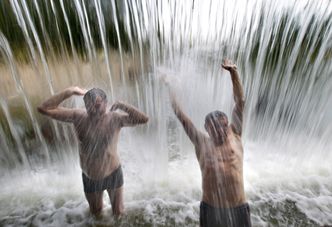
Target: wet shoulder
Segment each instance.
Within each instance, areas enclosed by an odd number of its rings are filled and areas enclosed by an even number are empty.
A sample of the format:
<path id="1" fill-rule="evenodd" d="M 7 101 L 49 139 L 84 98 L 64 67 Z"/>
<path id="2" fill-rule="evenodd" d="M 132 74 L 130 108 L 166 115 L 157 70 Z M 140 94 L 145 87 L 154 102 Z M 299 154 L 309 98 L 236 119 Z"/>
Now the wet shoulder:
<path id="1" fill-rule="evenodd" d="M 206 149 L 206 146 L 209 146 L 210 142 L 211 142 L 209 137 L 207 135 L 200 131 L 198 131 L 197 138 L 197 143 L 195 145 L 196 148 L 202 149 Z"/>
<path id="2" fill-rule="evenodd" d="M 198 158 L 200 162 L 204 160 L 204 159 L 207 154 L 211 154 L 211 152 L 213 148 L 213 143 L 209 137 L 203 133 L 201 133 L 198 137 L 198 142 L 195 146 L 196 153 Z"/>

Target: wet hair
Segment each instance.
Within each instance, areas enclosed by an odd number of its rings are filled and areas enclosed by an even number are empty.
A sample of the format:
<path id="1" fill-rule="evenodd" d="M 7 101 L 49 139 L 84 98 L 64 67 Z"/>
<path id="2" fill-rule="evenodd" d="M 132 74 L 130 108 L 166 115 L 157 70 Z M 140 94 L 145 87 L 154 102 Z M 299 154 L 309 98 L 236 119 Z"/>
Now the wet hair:
<path id="1" fill-rule="evenodd" d="M 213 123 L 214 126 L 220 125 L 219 120 L 220 119 L 224 118 L 225 119 L 228 121 L 228 118 L 226 114 L 220 111 L 216 110 L 217 111 L 210 112 L 210 113 L 206 115 L 205 122 L 209 122 Z"/>
<path id="2" fill-rule="evenodd" d="M 98 96 L 102 98 L 103 101 L 107 101 L 107 97 L 105 92 L 101 89 L 97 88 L 94 88 L 92 89 L 87 92 L 86 93 L 83 98 L 83 99 L 85 103 L 90 102 L 94 103 Z"/>

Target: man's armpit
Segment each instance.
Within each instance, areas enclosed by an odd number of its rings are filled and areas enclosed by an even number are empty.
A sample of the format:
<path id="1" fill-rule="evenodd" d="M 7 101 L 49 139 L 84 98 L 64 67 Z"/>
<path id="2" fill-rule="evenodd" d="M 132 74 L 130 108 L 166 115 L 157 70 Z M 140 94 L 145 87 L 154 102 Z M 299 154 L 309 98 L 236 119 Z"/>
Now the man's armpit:
<path id="1" fill-rule="evenodd" d="M 128 115 L 123 113 L 115 112 L 110 113 L 112 114 L 112 118 L 111 123 L 112 121 L 113 126 L 122 127 L 123 127 L 126 120 L 126 117 L 128 117 Z"/>

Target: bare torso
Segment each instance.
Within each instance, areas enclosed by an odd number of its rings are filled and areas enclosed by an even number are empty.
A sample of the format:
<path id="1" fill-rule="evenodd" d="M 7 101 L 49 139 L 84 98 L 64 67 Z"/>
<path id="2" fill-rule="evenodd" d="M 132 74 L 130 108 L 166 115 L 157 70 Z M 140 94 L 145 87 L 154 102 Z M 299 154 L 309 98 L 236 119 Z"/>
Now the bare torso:
<path id="1" fill-rule="evenodd" d="M 121 128 L 116 120 L 115 113 L 113 112 L 106 113 L 97 120 L 91 120 L 86 113 L 83 113 L 81 117 L 76 121 L 74 123 L 75 129 L 79 142 L 79 148 L 80 164 L 83 172 L 91 179 L 98 180 L 110 175 L 120 164 L 119 156 L 117 150 L 117 146 L 120 130 Z"/>
<path id="2" fill-rule="evenodd" d="M 230 132 L 225 143 L 220 146 L 215 146 L 210 138 L 207 137 L 201 138 L 201 142 L 199 146 L 196 146 L 196 153 L 201 155 L 198 158 L 202 173 L 203 201 L 215 207 L 221 207 L 225 208 L 230 207 L 235 207 L 241 205 L 246 201 L 244 192 L 243 177 L 243 149 L 240 137 L 232 132 L 231 128 Z"/>

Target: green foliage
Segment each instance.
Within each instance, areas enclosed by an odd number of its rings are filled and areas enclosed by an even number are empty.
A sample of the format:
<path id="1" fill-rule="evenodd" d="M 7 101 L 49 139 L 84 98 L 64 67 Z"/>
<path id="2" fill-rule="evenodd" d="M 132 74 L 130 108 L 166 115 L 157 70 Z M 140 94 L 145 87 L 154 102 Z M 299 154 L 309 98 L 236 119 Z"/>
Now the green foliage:
<path id="1" fill-rule="evenodd" d="M 72 45 L 74 49 L 81 57 L 86 58 L 89 47 L 86 42 L 91 43 L 97 50 L 103 48 L 102 43 L 96 8 L 92 1 L 85 0 L 81 1 L 81 11 L 77 9 L 74 1 L 63 0 L 64 11 L 62 10 L 61 1 L 53 1 L 53 6 L 49 0 L 23 1 L 19 1 L 19 8 L 22 9 L 23 18 L 17 17 L 9 0 L 4 0 L 0 2 L 0 30 L 7 39 L 15 55 L 18 60 L 27 60 L 30 56 L 28 43 L 24 33 L 24 29 L 19 25 L 18 18 L 22 18 L 26 25 L 29 39 L 31 39 L 33 46 L 37 48 L 37 42 L 32 31 L 35 30 L 38 38 L 43 50 L 46 54 L 72 54 Z M 108 46 L 115 49 L 119 47 L 115 24 L 113 18 L 111 4 L 107 1 L 101 1 L 101 8 L 104 16 L 105 24 L 106 39 Z M 123 49 L 128 51 L 130 48 L 128 35 L 125 29 L 124 23 L 121 17 L 121 13 L 117 4 L 115 4 L 120 37 Z M 84 34 L 82 27 L 86 29 L 88 24 L 91 32 L 91 39 Z M 86 10 L 86 19 L 83 12 L 81 12 L 84 6 Z M 23 11 L 25 3 L 27 7 L 27 11 Z M 32 25 L 28 23 L 30 16 Z M 70 33 L 72 37 L 72 44 L 70 39 Z M 68 26 L 66 22 L 66 17 L 68 20 Z"/>
<path id="2" fill-rule="evenodd" d="M 0 30 L 8 40 L 10 44 L 13 51 L 19 55 L 18 52 L 21 51 L 25 52 L 26 50 L 25 39 L 22 31 L 17 21 L 14 13 L 11 9 L 10 2 L 9 0 L 2 0 L 4 1 L 0 1 Z M 0 58 L 1 60 L 1 55 Z"/>
<path id="3" fill-rule="evenodd" d="M 260 17 L 258 28 L 254 33 L 254 40 L 252 45 L 253 47 L 250 51 L 250 59 L 254 68 L 257 64 L 257 60 L 259 52 L 263 47 L 261 41 L 267 42 L 269 44 L 265 47 L 267 51 L 264 57 L 263 68 L 264 75 L 270 75 L 280 69 L 277 68 L 283 65 L 287 65 L 291 59 L 291 57 L 295 57 L 295 63 L 292 72 L 296 72 L 312 63 L 316 60 L 321 49 L 325 36 L 324 36 L 331 23 L 330 22 L 330 16 L 328 16 L 321 18 L 314 14 L 310 19 L 308 26 L 304 29 L 300 21 L 295 20 L 292 17 L 292 12 L 290 10 L 284 11 L 280 20 L 274 20 L 272 26 L 270 26 L 271 32 L 267 37 L 263 37 L 264 33 L 263 31 L 264 27 L 264 23 L 268 15 L 263 12 Z M 331 57 L 332 47 L 326 49 L 325 60 L 327 60 Z M 299 45 L 299 51 L 295 56 L 291 56 L 293 50 L 298 47 L 295 45 Z M 282 80 L 282 76 L 277 83 L 280 85 Z M 278 72 L 282 74 L 284 71 Z"/>
<path id="4" fill-rule="evenodd" d="M 29 151 L 31 148 L 31 144 L 35 141 L 36 137 L 31 120 L 30 120 L 26 109 L 23 104 L 23 100 L 16 100 L 8 106 L 8 110 L 11 119 L 14 124 L 10 126 L 15 129 L 16 137 L 12 134 L 12 130 L 10 127 L 8 119 L 6 116 L 3 108 L 0 108 L 0 125 L 4 138 L 2 138 L 12 150 L 11 152 L 10 158 L 7 158 L 7 163 L 2 163 L 2 165 L 10 166 L 14 166 L 23 161 L 19 153 L 19 145 L 21 145 L 25 150 Z"/>

